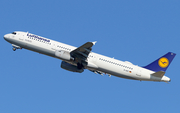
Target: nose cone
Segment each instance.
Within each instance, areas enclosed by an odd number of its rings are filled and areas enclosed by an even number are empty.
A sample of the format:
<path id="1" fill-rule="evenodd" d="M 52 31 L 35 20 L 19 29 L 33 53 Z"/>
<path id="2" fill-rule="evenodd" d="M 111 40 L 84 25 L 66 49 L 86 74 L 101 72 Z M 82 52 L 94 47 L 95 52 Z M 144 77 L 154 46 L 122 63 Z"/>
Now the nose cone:
<path id="1" fill-rule="evenodd" d="M 4 39 L 9 42 L 12 35 L 10 34 L 6 34 L 5 36 L 4 34 Z"/>
<path id="2" fill-rule="evenodd" d="M 8 36 L 8 34 L 6 34 L 5 36 L 4 34 L 4 38 L 7 42 Z"/>

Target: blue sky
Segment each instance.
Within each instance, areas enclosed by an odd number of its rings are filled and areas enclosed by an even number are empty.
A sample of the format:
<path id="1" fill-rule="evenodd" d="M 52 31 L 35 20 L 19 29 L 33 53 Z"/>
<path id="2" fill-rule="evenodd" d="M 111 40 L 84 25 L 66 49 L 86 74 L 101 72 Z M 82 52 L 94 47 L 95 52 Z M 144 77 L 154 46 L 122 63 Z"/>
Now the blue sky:
<path id="1" fill-rule="evenodd" d="M 44 0 L 32 0 L 28 1 L 22 0 L 1 0 L 0 15 L 1 15 L 0 28 L 1 43 L 0 88 L 0 111 L 3 113 L 57 113 L 61 112 L 66 113 L 72 113 L 76 112 L 85 113 L 97 113 L 101 112 L 106 113 L 113 113 L 118 112 L 129 113 L 136 112 L 143 113 L 162 112 L 167 113 L 171 112 L 175 113 L 179 113 L 180 97 L 180 92 L 179 88 L 180 84 L 179 65 L 180 60 L 179 56 L 180 28 L 180 1 L 178 0 L 128 0 L 91 0 L 87 1 L 83 0 L 54 0 L 48 1 Z M 60 60 L 23 49 L 23 50 L 12 51 L 12 46 L 3 39 L 4 35 L 15 31 L 25 31 L 68 44 L 78 47 L 89 41 L 97 41 L 96 45 L 92 47 L 94 52 L 125 61 L 129 61 L 136 65 L 143 66 L 148 64 L 170 51 L 177 54 L 167 71 L 166 76 L 170 77 L 172 81 L 168 84 L 161 82 L 143 82 L 118 78 L 113 76 L 109 78 L 107 75 L 103 76 L 97 75 L 87 70 L 80 74 L 67 71 L 60 68 Z"/>

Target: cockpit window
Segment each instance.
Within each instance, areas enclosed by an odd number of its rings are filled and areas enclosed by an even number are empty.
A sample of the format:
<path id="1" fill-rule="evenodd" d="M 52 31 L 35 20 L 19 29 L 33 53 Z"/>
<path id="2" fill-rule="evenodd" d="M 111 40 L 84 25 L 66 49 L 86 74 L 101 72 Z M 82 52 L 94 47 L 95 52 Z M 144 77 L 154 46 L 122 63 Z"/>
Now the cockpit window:
<path id="1" fill-rule="evenodd" d="M 11 33 L 15 35 L 16 35 L 16 32 Z"/>

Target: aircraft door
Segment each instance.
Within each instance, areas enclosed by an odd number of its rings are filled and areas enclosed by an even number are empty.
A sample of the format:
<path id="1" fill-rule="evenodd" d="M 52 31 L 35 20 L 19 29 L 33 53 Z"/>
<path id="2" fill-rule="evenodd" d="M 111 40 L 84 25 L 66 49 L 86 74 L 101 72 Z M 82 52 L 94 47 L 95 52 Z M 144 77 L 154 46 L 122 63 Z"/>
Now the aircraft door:
<path id="1" fill-rule="evenodd" d="M 137 73 L 135 74 L 139 77 L 141 77 L 141 75 L 142 69 L 138 69 Z"/>
<path id="2" fill-rule="evenodd" d="M 56 50 L 56 43 L 55 42 L 51 42 L 51 48 L 52 50 Z"/>
<path id="3" fill-rule="evenodd" d="M 97 57 L 97 55 L 96 57 L 93 53 L 91 56 L 92 58 L 92 62 L 94 62 L 94 64 L 97 60 L 96 61 Z"/>

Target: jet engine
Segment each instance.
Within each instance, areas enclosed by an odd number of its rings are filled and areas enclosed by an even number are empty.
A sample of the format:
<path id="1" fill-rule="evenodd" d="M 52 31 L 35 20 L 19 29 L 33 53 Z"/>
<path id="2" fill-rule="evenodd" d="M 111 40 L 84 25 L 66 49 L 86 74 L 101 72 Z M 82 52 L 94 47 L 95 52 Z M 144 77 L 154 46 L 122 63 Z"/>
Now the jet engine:
<path id="1" fill-rule="evenodd" d="M 74 58 L 72 58 L 69 52 L 62 50 L 58 50 L 55 52 L 55 56 L 61 59 L 66 60 L 74 60 Z"/>
<path id="2" fill-rule="evenodd" d="M 84 71 L 83 67 L 82 69 L 78 69 L 77 66 L 72 65 L 63 61 L 62 60 L 61 67 L 62 68 L 69 71 L 82 73 Z"/>

